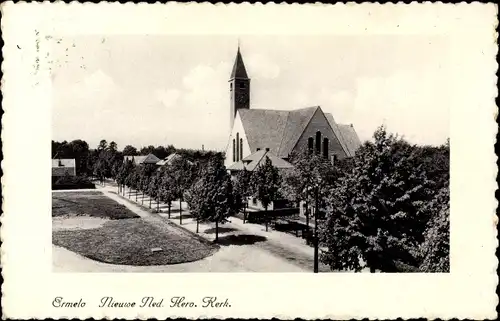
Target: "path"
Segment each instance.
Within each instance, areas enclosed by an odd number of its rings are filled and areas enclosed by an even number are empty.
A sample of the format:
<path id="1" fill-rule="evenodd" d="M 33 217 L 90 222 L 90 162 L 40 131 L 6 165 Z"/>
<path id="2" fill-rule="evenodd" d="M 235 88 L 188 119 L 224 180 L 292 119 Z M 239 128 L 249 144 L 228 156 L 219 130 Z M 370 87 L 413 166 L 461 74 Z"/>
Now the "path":
<path id="1" fill-rule="evenodd" d="M 228 243 L 220 248 L 217 252 L 210 256 L 201 260 L 194 262 L 171 265 L 155 266 L 136 266 L 116 265 L 99 262 L 89 259 L 66 249 L 53 245 L 53 271 L 56 272 L 308 272 L 301 267 L 289 262 L 284 258 L 262 248 L 253 246 L 249 244 L 240 245 Z M 179 233 L 184 233 L 191 234 L 181 228 L 176 228 L 168 227 L 169 221 L 160 215 L 152 213 L 146 210 L 126 199 L 112 192 L 112 189 L 108 187 L 100 187 L 96 190 L 123 205 L 146 221 L 158 227 L 167 233 L 172 233 L 173 230 Z"/>
<path id="2" fill-rule="evenodd" d="M 293 264 L 303 270 L 312 272 L 314 263 L 314 249 L 306 244 L 304 239 L 295 236 L 290 234 L 270 229 L 266 232 L 265 227 L 259 224 L 245 223 L 240 219 L 235 217 L 229 217 L 230 222 L 219 226 L 219 243 L 238 244 L 242 247 L 249 248 L 258 249 L 269 255 L 276 256 Z M 196 233 L 196 221 L 189 217 L 189 212 L 186 205 L 183 201 L 183 214 L 182 225 L 179 224 L 178 201 L 172 203 L 171 219 L 167 219 L 167 208 L 166 204 L 160 203 L 161 213 L 157 214 L 141 209 L 147 215 L 162 218 L 192 232 Z M 133 192 L 130 199 L 126 196 L 116 194 L 118 188 L 108 185 L 103 187 L 99 187 L 99 190 L 106 191 L 106 195 L 133 210 L 130 206 L 135 207 L 135 193 Z M 213 241 L 215 238 L 215 223 L 200 223 L 198 234 L 208 240 Z M 137 203 L 141 204 L 143 200 L 145 208 L 149 206 L 150 197 L 146 195 L 142 201 L 142 194 L 139 194 Z M 320 263 L 320 272 L 330 272 L 330 269 L 325 265 Z M 156 208 L 154 200 L 151 207 Z"/>

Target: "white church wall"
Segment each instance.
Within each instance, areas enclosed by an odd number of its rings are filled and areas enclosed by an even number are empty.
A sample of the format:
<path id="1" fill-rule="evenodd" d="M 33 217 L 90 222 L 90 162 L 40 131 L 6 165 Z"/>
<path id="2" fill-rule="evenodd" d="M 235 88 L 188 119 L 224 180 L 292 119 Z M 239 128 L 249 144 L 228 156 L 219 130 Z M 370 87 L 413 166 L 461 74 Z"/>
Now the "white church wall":
<path id="1" fill-rule="evenodd" d="M 235 140 L 238 132 L 239 134 L 239 138 L 243 140 L 243 158 L 250 156 L 251 152 L 241 119 L 239 113 L 237 113 L 234 121 L 233 128 L 229 137 L 228 143 L 226 148 L 224 166 L 228 167 L 234 163 L 233 158 L 233 147 L 232 142 L 234 138 Z"/>

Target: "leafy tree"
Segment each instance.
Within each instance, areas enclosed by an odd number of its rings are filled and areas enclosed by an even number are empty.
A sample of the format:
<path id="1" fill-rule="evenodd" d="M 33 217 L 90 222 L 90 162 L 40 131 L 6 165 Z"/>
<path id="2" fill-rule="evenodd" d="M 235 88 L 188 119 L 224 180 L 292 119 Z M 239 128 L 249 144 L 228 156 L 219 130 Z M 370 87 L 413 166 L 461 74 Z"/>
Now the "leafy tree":
<path id="1" fill-rule="evenodd" d="M 117 175 L 117 182 L 119 186 L 119 190 L 121 188 L 123 191 L 123 195 L 125 195 L 125 190 L 124 186 L 130 182 L 126 179 L 128 179 L 130 174 L 134 170 L 134 166 L 131 160 L 127 160 L 122 163 L 120 167 L 119 171 Z"/>
<path id="2" fill-rule="evenodd" d="M 155 149 L 156 148 L 152 145 L 150 145 L 146 147 L 142 147 L 139 153 L 141 155 L 147 155 L 151 153 L 154 153 Z"/>
<path id="3" fill-rule="evenodd" d="M 130 145 L 128 145 L 124 147 L 123 151 L 123 155 L 128 156 L 134 156 L 138 155 L 138 153 L 137 148 L 134 147 Z"/>
<path id="4" fill-rule="evenodd" d="M 251 181 L 252 189 L 256 198 L 261 202 L 265 209 L 265 221 L 266 231 L 268 231 L 268 208 L 270 204 L 278 198 L 279 194 L 278 192 L 280 187 L 281 181 L 281 177 L 277 168 L 273 166 L 271 161 L 267 155 L 264 163 L 256 168 L 253 173 Z"/>
<path id="5" fill-rule="evenodd" d="M 218 242 L 218 234 L 219 224 L 227 223 L 227 218 L 237 213 L 238 209 L 238 202 L 234 195 L 232 181 L 226 169 L 221 161 L 213 159 L 209 163 L 206 169 L 202 171 L 201 175 L 189 190 L 187 199 L 192 214 L 196 217 L 197 223 L 205 221 L 215 222 L 216 233 L 215 242 Z"/>
<path id="6" fill-rule="evenodd" d="M 168 207 L 168 217 L 170 220 L 171 210 L 171 206 L 172 202 L 175 198 L 176 195 L 174 174 L 171 167 L 169 166 L 162 169 L 161 174 L 161 178 L 159 192 L 159 196 L 160 200 L 166 202 Z"/>
<path id="7" fill-rule="evenodd" d="M 397 270 L 396 265 L 401 263 L 413 266 L 417 264 L 415 256 L 411 254 L 423 240 L 423 235 L 429 216 L 421 211 L 422 205 L 432 198 L 433 181 L 428 180 L 416 147 L 395 136 L 387 134 L 384 127 L 380 127 L 374 134 L 374 142 L 366 142 L 356 153 L 352 170 L 343 177 L 339 178 L 328 199 L 329 212 L 325 224 L 322 228 L 321 240 L 327 248 L 322 257 L 322 261 L 329 265 L 332 270 L 352 270 L 359 271 L 365 267 L 369 267 L 371 271 L 379 270 L 387 272 Z"/>
<path id="8" fill-rule="evenodd" d="M 98 151 L 103 151 L 107 149 L 108 145 L 106 140 L 104 139 L 102 139 L 99 143 L 99 144 L 97 148 Z"/>
<path id="9" fill-rule="evenodd" d="M 449 212 L 450 207 L 449 202 L 449 186 L 446 182 L 431 202 L 424 204 L 422 212 L 431 217 L 424 233 L 424 241 L 419 250 L 418 256 L 422 259 L 419 268 L 423 272 L 450 272 L 449 253 L 449 239 L 450 235 Z"/>
<path id="10" fill-rule="evenodd" d="M 306 150 L 292 155 L 291 162 L 294 166 L 293 168 L 283 172 L 283 183 L 279 192 L 289 200 L 299 203 L 305 201 L 305 212 L 307 229 L 309 226 L 309 220 L 311 216 L 309 204 L 316 204 L 316 189 L 318 192 L 319 202 L 324 208 L 324 200 L 335 180 L 338 176 L 338 173 L 328 160 L 321 156 L 315 153 L 309 153 Z M 317 209 L 314 213 L 319 213 Z"/>
<path id="11" fill-rule="evenodd" d="M 251 172 L 244 169 L 237 173 L 234 183 L 234 190 L 236 199 L 239 204 L 239 208 L 243 208 L 243 223 L 245 223 L 246 215 L 247 199 L 253 194 L 251 182 Z"/>
<path id="12" fill-rule="evenodd" d="M 169 167 L 169 172 L 172 176 L 172 189 L 174 192 L 174 194 L 179 200 L 180 213 L 179 214 L 180 224 L 182 224 L 182 202 L 184 198 L 184 194 L 190 187 L 194 181 L 196 177 L 196 169 L 191 162 L 189 162 L 184 156 L 179 158 L 175 159 Z"/>
<path id="13" fill-rule="evenodd" d="M 151 177 L 148 188 L 148 193 L 150 196 L 150 201 L 149 208 L 151 208 L 153 198 L 156 200 L 157 204 L 157 212 L 159 212 L 159 193 L 162 174 L 160 171 L 156 171 Z"/>

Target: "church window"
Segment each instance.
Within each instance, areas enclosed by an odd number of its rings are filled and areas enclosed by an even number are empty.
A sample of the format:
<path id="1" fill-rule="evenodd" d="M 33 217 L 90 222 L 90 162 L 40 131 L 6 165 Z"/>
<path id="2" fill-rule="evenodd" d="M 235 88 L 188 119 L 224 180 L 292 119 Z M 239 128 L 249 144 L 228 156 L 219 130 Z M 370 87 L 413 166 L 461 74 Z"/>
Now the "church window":
<path id="1" fill-rule="evenodd" d="M 243 140 L 244 139 L 240 138 L 240 159 L 243 159 Z"/>
<path id="2" fill-rule="evenodd" d="M 239 142 L 239 133 L 237 133 L 236 136 L 236 161 L 237 161 L 241 160 L 239 158 L 240 151 L 238 150 L 240 150 L 238 142 Z"/>
<path id="3" fill-rule="evenodd" d="M 236 149 L 235 143 L 235 139 L 233 139 L 232 142 L 232 146 L 233 154 L 232 152 L 233 158 L 233 162 L 237 161 L 236 160 L 236 156 L 235 147 Z"/>
<path id="4" fill-rule="evenodd" d="M 245 87 L 245 83 L 244 82 L 240 82 L 239 84 L 239 88 L 242 89 L 246 88 Z"/>
<path id="5" fill-rule="evenodd" d="M 328 140 L 328 138 L 324 138 L 323 141 L 323 157 L 327 159 L 328 159 L 329 138 Z"/>
<path id="6" fill-rule="evenodd" d="M 321 132 L 319 131 L 316 132 L 316 137 L 315 144 L 316 154 L 318 154 L 319 155 L 321 151 Z"/>
<path id="7" fill-rule="evenodd" d="M 233 83 L 230 83 L 230 89 L 232 92 L 233 88 Z"/>
<path id="8" fill-rule="evenodd" d="M 313 150 L 313 146 L 314 142 L 313 144 L 314 139 L 311 137 L 309 137 L 308 140 L 308 150 L 309 154 L 312 154 Z"/>

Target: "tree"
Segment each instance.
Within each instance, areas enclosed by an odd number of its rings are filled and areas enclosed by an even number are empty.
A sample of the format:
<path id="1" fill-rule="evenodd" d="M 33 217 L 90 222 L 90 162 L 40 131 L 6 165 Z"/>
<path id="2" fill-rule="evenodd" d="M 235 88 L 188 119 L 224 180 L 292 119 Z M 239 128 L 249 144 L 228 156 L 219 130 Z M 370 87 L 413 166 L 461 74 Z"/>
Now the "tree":
<path id="1" fill-rule="evenodd" d="M 215 222 L 215 227 L 216 231 L 215 242 L 218 242 L 218 236 L 219 224 L 224 224 L 229 216 L 235 215 L 239 209 L 237 200 L 234 195 L 232 181 L 226 169 L 221 161 L 214 159 L 209 162 L 206 169 L 202 171 L 200 176 L 187 193 L 187 199 L 191 212 L 197 218 L 197 225 L 201 221 L 206 221 Z"/>
<path id="2" fill-rule="evenodd" d="M 98 147 L 97 148 L 98 151 L 102 151 L 106 150 L 108 145 L 106 140 L 104 139 L 102 139 L 99 143 Z"/>
<path id="3" fill-rule="evenodd" d="M 234 190 L 236 199 L 240 205 L 238 207 L 243 209 L 243 223 L 245 223 L 246 217 L 246 213 L 247 201 L 248 197 L 252 195 L 251 182 L 251 172 L 244 169 L 239 171 L 235 178 L 234 185 Z"/>
<path id="4" fill-rule="evenodd" d="M 307 229 L 309 229 L 309 220 L 311 216 L 309 204 L 316 204 L 316 191 L 318 192 L 319 204 L 324 205 L 323 201 L 338 175 L 338 173 L 327 159 L 315 153 L 308 153 L 306 149 L 304 151 L 296 153 L 291 156 L 291 163 L 295 166 L 283 172 L 283 183 L 279 192 L 289 200 L 300 204 L 303 200 L 305 203 L 305 212 Z M 319 213 L 317 209 L 314 213 Z"/>
<path id="5" fill-rule="evenodd" d="M 268 231 L 268 208 L 271 203 L 277 199 L 279 194 L 278 191 L 280 187 L 281 182 L 281 178 L 278 169 L 274 167 L 270 159 L 266 156 L 264 163 L 258 166 L 254 171 L 252 177 L 251 183 L 253 192 L 255 197 L 261 202 L 265 209 L 264 216 L 265 221 L 266 231 Z"/>
<path id="6" fill-rule="evenodd" d="M 138 153 L 137 148 L 134 147 L 130 145 L 128 145 L 124 147 L 123 151 L 123 155 L 128 156 L 134 156 L 138 155 Z"/>
<path id="7" fill-rule="evenodd" d="M 159 193 L 160 200 L 166 202 L 168 207 L 168 217 L 170 220 L 171 210 L 171 206 L 172 202 L 175 198 L 176 195 L 175 186 L 174 174 L 171 167 L 169 166 L 162 169 L 161 173 L 161 177 Z"/>
<path id="8" fill-rule="evenodd" d="M 184 196 L 185 191 L 191 186 L 196 177 L 196 169 L 191 162 L 184 157 L 180 157 L 176 159 L 169 166 L 169 173 L 171 174 L 172 182 L 171 186 L 174 193 L 175 197 L 179 199 L 179 205 L 180 209 L 179 216 L 180 224 L 182 224 L 182 203 Z"/>
<path id="9" fill-rule="evenodd" d="M 117 177 L 117 181 L 119 188 L 119 192 L 121 188 L 122 189 L 123 189 L 123 195 L 125 195 L 125 188 L 123 188 L 128 182 L 127 179 L 131 173 L 134 169 L 134 166 L 131 160 L 123 161 L 118 172 Z"/>
<path id="10" fill-rule="evenodd" d="M 157 202 L 157 212 L 159 212 L 159 193 L 161 178 L 161 173 L 160 171 L 156 171 L 151 177 L 148 188 L 148 193 L 150 197 L 150 201 L 149 208 L 151 208 L 152 203 L 152 199 L 155 198 Z"/>
<path id="11" fill-rule="evenodd" d="M 449 212 L 450 207 L 449 202 L 449 186 L 446 182 L 431 202 L 426 203 L 421 210 L 431 217 L 424 233 L 424 241 L 419 250 L 418 254 L 421 258 L 421 262 L 419 266 L 420 271 L 425 272 L 449 272 L 450 268 L 449 259 L 449 239 L 450 235 Z"/>
<path id="12" fill-rule="evenodd" d="M 322 256 L 322 261 L 330 266 L 332 270 L 352 270 L 359 271 L 365 267 L 369 267 L 371 271 L 380 270 L 385 272 L 396 271 L 399 263 L 415 266 L 417 261 L 413 253 L 423 239 L 423 233 L 430 216 L 421 211 L 422 206 L 432 198 L 433 181 L 428 180 L 417 149 L 397 136 L 387 134 L 384 127 L 380 127 L 374 134 L 374 142 L 366 142 L 356 153 L 352 170 L 343 177 L 339 178 L 328 198 L 328 215 L 321 232 L 321 240 L 327 249 Z"/>

